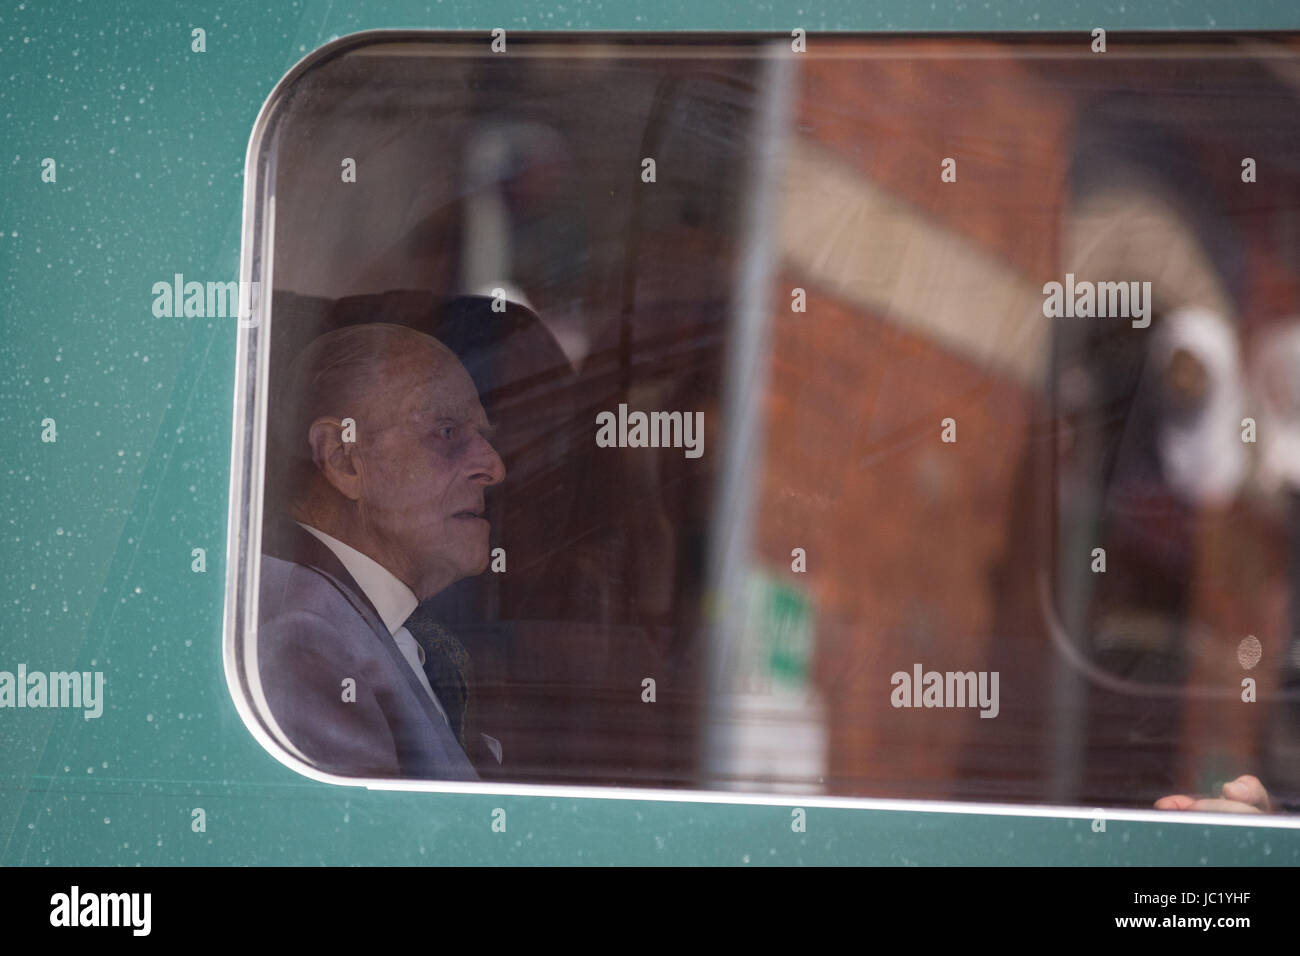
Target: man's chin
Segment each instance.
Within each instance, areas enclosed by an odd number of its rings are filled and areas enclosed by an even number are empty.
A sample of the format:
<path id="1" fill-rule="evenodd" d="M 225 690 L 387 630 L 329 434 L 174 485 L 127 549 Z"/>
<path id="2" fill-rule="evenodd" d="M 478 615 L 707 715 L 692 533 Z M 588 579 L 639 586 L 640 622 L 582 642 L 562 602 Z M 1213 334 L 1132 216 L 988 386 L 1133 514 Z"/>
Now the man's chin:
<path id="1" fill-rule="evenodd" d="M 479 554 L 473 559 L 469 561 L 464 565 L 462 577 L 467 577 L 476 576 L 483 573 L 488 569 L 490 562 L 490 552 L 485 543 Z"/>

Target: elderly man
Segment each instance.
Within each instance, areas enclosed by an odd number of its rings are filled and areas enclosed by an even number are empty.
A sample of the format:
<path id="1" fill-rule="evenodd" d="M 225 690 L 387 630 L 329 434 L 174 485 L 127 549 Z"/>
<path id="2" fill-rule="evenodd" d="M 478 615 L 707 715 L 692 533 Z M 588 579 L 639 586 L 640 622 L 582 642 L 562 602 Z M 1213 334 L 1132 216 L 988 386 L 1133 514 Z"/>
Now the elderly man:
<path id="1" fill-rule="evenodd" d="M 484 490 L 504 480 L 505 467 L 489 440 L 491 430 L 470 376 L 450 350 L 430 336 L 402 326 L 378 323 L 344 327 L 315 339 L 289 368 L 280 408 L 272 408 L 274 450 L 288 460 L 270 460 L 268 470 L 281 476 L 282 505 L 291 521 L 269 522 L 261 569 L 257 653 L 260 688 L 282 743 L 319 769 L 350 776 L 478 779 L 422 666 L 423 650 L 403 624 L 419 603 L 461 579 L 485 571 L 489 556 Z"/>

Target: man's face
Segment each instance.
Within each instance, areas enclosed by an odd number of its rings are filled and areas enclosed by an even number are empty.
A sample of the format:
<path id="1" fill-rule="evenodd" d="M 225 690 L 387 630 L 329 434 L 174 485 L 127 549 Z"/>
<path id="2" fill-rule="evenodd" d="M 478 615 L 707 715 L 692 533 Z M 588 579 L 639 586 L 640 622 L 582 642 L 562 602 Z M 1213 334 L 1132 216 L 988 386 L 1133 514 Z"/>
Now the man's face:
<path id="1" fill-rule="evenodd" d="M 366 533 L 383 554 L 372 555 L 409 585 L 421 601 L 464 577 L 481 573 L 487 567 L 489 524 L 484 516 L 484 491 L 505 478 L 504 464 L 488 440 L 491 429 L 470 377 L 458 360 L 431 347 L 413 349 L 391 358 L 386 386 L 367 406 L 367 436 L 357 435 L 363 479 L 358 513 Z"/>

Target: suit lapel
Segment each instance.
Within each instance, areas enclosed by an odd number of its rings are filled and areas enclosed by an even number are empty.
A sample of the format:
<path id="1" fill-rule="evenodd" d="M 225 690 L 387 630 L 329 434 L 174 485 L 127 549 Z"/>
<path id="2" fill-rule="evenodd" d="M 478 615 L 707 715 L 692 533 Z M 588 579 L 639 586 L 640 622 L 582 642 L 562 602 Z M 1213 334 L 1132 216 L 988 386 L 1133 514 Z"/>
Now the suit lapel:
<path id="1" fill-rule="evenodd" d="M 397 667 L 441 740 L 443 731 L 452 736 L 446 721 L 426 692 L 381 619 L 376 608 L 330 548 L 294 521 L 276 518 L 267 523 L 262 549 L 264 553 L 310 568 L 329 580 L 361 615 Z"/>
<path id="2" fill-rule="evenodd" d="M 361 614 L 376 636 L 391 641 L 391 637 L 373 604 L 329 547 L 294 521 L 278 518 L 267 525 L 262 549 L 264 553 L 313 569 L 327 578 Z"/>

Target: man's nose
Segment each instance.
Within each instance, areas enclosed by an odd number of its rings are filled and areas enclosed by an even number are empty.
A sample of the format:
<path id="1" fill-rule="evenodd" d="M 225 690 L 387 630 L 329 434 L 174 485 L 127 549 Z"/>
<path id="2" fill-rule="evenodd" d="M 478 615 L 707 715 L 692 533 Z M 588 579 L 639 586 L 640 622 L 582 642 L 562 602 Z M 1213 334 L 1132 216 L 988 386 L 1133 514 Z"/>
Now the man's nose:
<path id="1" fill-rule="evenodd" d="M 480 436 L 478 440 L 481 446 L 476 449 L 474 471 L 472 479 L 486 485 L 494 485 L 503 481 L 506 473 L 504 463 L 492 445 L 487 439 Z"/>

